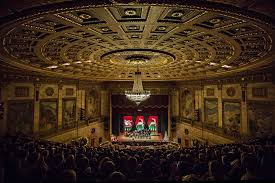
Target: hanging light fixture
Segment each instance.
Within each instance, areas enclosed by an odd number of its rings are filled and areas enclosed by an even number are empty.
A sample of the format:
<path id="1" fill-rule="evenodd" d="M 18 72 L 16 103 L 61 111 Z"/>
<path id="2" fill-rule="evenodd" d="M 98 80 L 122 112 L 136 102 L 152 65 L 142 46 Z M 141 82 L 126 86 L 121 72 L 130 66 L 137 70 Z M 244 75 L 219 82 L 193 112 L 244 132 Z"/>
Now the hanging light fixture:
<path id="1" fill-rule="evenodd" d="M 150 97 L 151 93 L 150 91 L 147 91 L 143 89 L 142 81 L 141 77 L 141 73 L 137 68 L 137 72 L 135 72 L 134 81 L 134 83 L 132 91 L 125 91 L 126 98 L 127 98 L 132 101 L 133 101 L 138 105 L 143 101 L 147 100 Z"/>

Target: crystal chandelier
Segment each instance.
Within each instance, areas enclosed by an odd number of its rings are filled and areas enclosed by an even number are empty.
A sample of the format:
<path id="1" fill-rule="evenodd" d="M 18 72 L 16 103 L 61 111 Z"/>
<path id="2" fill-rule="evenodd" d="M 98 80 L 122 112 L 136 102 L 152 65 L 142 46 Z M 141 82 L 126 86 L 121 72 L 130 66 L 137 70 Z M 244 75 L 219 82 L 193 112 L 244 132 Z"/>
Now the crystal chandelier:
<path id="1" fill-rule="evenodd" d="M 150 97 L 151 93 L 152 92 L 143 90 L 143 87 L 141 77 L 141 72 L 137 70 L 137 72 L 135 72 L 134 81 L 134 83 L 132 91 L 125 91 L 126 98 L 127 98 L 132 101 L 133 101 L 138 105 L 143 101 L 147 100 Z"/>

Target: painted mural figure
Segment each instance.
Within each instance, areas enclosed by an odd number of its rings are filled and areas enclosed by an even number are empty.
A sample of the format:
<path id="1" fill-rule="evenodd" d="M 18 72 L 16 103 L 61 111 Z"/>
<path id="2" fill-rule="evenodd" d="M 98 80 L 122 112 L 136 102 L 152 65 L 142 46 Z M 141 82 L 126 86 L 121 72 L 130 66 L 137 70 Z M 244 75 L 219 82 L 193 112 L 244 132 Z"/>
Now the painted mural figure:
<path id="1" fill-rule="evenodd" d="M 40 121 L 39 126 L 40 130 L 48 130 L 54 128 L 55 128 L 57 120 L 57 113 L 56 115 L 57 103 L 55 102 L 50 102 L 44 101 L 46 102 L 41 102 L 40 109 Z"/>
<path id="2" fill-rule="evenodd" d="M 98 92 L 99 91 L 94 90 L 90 91 L 88 98 L 87 109 L 87 117 L 90 119 L 92 119 L 98 116 L 99 114 L 99 97 Z"/>
<path id="3" fill-rule="evenodd" d="M 8 127 L 9 133 L 13 134 L 17 132 L 21 132 L 27 134 L 32 133 L 33 119 L 33 106 L 32 102 L 25 102 L 23 103 L 17 102 L 13 103 L 10 103 L 9 106 L 8 111 L 9 111 L 8 115 L 8 119 L 10 122 L 9 124 L 8 122 Z"/>
<path id="4" fill-rule="evenodd" d="M 63 121 L 65 129 L 66 127 L 70 127 L 74 126 L 76 121 L 75 122 L 75 117 L 76 105 L 75 100 L 66 100 L 68 101 L 64 101 L 63 116 Z"/>
<path id="5" fill-rule="evenodd" d="M 233 135 L 236 134 L 238 134 L 240 129 L 240 103 L 234 102 L 224 102 L 224 124 L 227 132 L 228 132 Z"/>

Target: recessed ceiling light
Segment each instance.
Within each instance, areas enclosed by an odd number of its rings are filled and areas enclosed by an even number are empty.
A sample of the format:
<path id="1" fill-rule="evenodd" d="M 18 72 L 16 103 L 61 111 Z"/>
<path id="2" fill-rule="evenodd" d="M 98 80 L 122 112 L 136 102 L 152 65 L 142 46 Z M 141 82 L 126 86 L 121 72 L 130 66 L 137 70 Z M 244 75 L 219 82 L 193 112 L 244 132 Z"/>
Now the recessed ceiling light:
<path id="1" fill-rule="evenodd" d="M 61 65 L 66 66 L 70 65 L 70 63 L 69 63 L 65 63 Z"/>
<path id="2" fill-rule="evenodd" d="M 84 62 L 88 63 L 91 63 L 93 61 L 90 60 L 88 60 Z"/>
<path id="3" fill-rule="evenodd" d="M 208 63 L 213 66 L 218 65 L 217 63 L 212 62 Z"/>
<path id="4" fill-rule="evenodd" d="M 78 61 L 76 62 L 73 63 L 79 64 L 83 62 L 80 61 Z"/>
<path id="5" fill-rule="evenodd" d="M 179 18 L 183 16 L 184 15 L 183 12 L 177 11 L 175 12 L 173 12 L 171 16 L 177 18 Z"/>
<path id="6" fill-rule="evenodd" d="M 217 18 L 213 18 L 215 19 L 212 19 L 208 22 L 215 24 L 219 23 L 220 21 L 221 23 L 221 19 Z"/>
<path id="7" fill-rule="evenodd" d="M 137 11 L 134 9 L 127 9 L 124 11 L 125 15 L 129 16 L 133 16 L 137 15 Z"/>
<path id="8" fill-rule="evenodd" d="M 58 67 L 59 66 L 53 65 L 52 66 L 48 66 L 47 68 L 52 69 L 54 69 Z"/>
<path id="9" fill-rule="evenodd" d="M 201 63 L 202 63 L 202 61 L 196 61 L 194 62 Z"/>
<path id="10" fill-rule="evenodd" d="M 92 16 L 86 13 L 83 13 L 79 15 L 80 18 L 86 20 L 93 18 L 92 17 Z"/>
<path id="11" fill-rule="evenodd" d="M 224 68 L 232 68 L 232 66 L 226 65 L 221 66 Z"/>
<path id="12" fill-rule="evenodd" d="M 137 30 L 139 28 L 136 26 L 129 26 L 129 28 L 127 29 L 132 30 Z"/>

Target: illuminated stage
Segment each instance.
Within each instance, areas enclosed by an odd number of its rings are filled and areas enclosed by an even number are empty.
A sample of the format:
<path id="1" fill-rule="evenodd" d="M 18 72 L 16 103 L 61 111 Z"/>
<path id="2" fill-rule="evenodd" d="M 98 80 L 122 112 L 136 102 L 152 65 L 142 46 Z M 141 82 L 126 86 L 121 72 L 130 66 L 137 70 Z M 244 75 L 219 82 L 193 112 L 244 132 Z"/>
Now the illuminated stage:
<path id="1" fill-rule="evenodd" d="M 125 133 L 121 133 L 117 138 L 117 141 L 124 142 L 131 142 L 136 141 L 134 142 L 139 142 L 143 141 L 142 142 L 146 141 L 151 142 L 161 142 L 163 139 L 162 134 L 160 133 L 153 135 L 149 135 L 151 136 L 146 138 L 144 137 L 138 137 L 140 138 L 135 137 L 131 137 L 125 136 Z"/>

